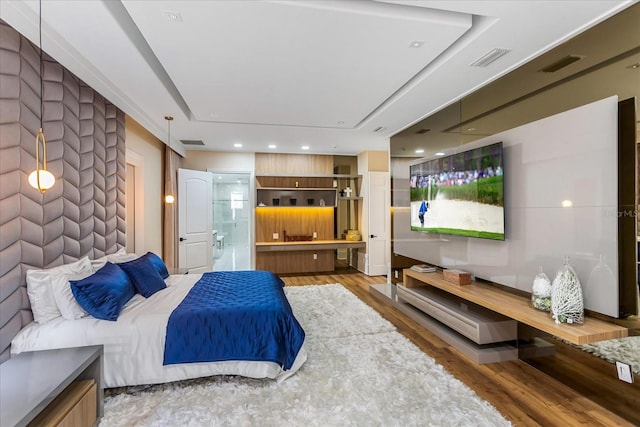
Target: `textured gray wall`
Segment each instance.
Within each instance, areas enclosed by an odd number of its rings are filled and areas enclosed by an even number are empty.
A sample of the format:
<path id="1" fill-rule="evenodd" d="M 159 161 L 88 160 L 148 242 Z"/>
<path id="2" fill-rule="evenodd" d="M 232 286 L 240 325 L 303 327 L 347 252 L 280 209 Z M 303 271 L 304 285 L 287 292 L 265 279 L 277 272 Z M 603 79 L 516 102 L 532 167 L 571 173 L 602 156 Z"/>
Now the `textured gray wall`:
<path id="1" fill-rule="evenodd" d="M 44 75 L 44 129 L 47 140 L 47 166 L 57 178 L 55 186 L 43 195 L 28 185 L 27 176 L 35 168 L 35 135 L 39 127 L 40 107 L 39 50 L 11 27 L 0 21 L 0 363 L 9 357 L 10 341 L 20 329 L 32 320 L 25 280 L 26 269 L 47 268 L 66 263 L 86 255 L 93 259 L 114 251 L 125 245 L 125 114 L 45 54 Z"/>

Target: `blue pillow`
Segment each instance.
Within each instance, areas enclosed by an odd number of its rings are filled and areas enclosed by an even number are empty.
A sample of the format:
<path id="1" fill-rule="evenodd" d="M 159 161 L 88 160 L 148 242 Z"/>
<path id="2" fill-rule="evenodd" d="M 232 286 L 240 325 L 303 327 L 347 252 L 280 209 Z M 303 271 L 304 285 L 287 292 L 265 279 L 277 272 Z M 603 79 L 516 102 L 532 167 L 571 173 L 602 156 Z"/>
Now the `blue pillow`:
<path id="1" fill-rule="evenodd" d="M 104 266 L 91 276 L 77 281 L 71 279 L 70 284 L 73 295 L 80 306 L 88 313 L 97 319 L 116 321 L 123 307 L 135 294 L 135 289 L 126 273 L 116 265 L 108 262 Z"/>
<path id="2" fill-rule="evenodd" d="M 128 275 L 137 291 L 146 298 L 161 290 L 166 288 L 166 284 L 150 258 L 151 257 L 142 256 L 134 260 L 117 264 Z"/>
<path id="3" fill-rule="evenodd" d="M 153 265 L 160 275 L 163 280 L 169 277 L 169 273 L 167 268 L 165 264 L 161 258 L 156 254 L 151 252 L 147 252 L 147 253 L 141 257 L 149 259 Z"/>

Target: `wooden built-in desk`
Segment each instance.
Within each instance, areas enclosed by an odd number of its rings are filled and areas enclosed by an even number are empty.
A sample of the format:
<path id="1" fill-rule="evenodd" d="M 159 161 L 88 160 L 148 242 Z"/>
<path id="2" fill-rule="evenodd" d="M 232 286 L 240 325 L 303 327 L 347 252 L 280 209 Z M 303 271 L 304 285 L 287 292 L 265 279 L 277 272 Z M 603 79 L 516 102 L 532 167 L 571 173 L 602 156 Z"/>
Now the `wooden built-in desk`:
<path id="1" fill-rule="evenodd" d="M 628 336 L 628 329 L 618 325 L 587 316 L 582 325 L 558 324 L 552 319 L 550 313 L 537 310 L 532 307 L 530 298 L 512 293 L 492 285 L 474 281 L 469 285 L 458 285 L 445 281 L 441 271 L 429 273 L 421 273 L 408 269 L 404 269 L 404 287 L 409 288 L 424 286 L 432 286 L 440 289 L 539 330 L 578 345 L 604 340 L 622 338 Z"/>
<path id="2" fill-rule="evenodd" d="M 348 249 L 366 248 L 366 243 L 362 241 L 332 240 L 311 240 L 313 241 L 265 242 L 256 242 L 256 268 L 271 271 L 275 273 L 295 273 L 326 272 L 333 271 L 335 267 L 335 250 L 343 248 Z"/>

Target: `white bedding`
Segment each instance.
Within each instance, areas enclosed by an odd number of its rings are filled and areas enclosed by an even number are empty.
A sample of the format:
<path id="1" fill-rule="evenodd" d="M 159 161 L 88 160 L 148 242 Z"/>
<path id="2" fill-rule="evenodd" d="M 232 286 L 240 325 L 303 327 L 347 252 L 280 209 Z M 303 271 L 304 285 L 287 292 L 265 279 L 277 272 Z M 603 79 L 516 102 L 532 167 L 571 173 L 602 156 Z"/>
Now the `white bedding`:
<path id="1" fill-rule="evenodd" d="M 146 299 L 138 294 L 128 302 L 115 322 L 86 317 L 78 320 L 69 320 L 59 317 L 43 324 L 32 322 L 19 332 L 12 341 L 11 354 L 29 351 L 104 344 L 104 364 L 103 387 L 113 387 L 161 383 L 185 379 L 215 375 L 238 375 L 254 378 L 271 378 L 280 381 L 295 373 L 306 360 L 307 354 L 303 344 L 291 369 L 284 372 L 278 364 L 272 362 L 232 361 L 205 363 L 194 363 L 163 366 L 166 327 L 169 317 L 174 308 L 180 303 L 192 287 L 201 278 L 200 274 L 188 274 L 184 275 L 173 275 L 166 279 L 167 288 Z"/>

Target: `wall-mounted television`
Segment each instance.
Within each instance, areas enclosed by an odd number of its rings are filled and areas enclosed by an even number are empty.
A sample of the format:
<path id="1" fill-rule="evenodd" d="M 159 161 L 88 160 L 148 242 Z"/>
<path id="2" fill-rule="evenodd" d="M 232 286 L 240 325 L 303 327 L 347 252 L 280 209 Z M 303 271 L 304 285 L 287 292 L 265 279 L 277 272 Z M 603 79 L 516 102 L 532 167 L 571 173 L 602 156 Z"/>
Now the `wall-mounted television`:
<path id="1" fill-rule="evenodd" d="M 502 142 L 471 149 L 446 156 L 423 160 L 410 166 L 410 186 L 411 230 L 423 232 L 501 240 L 505 240 L 504 197 L 504 171 Z"/>

